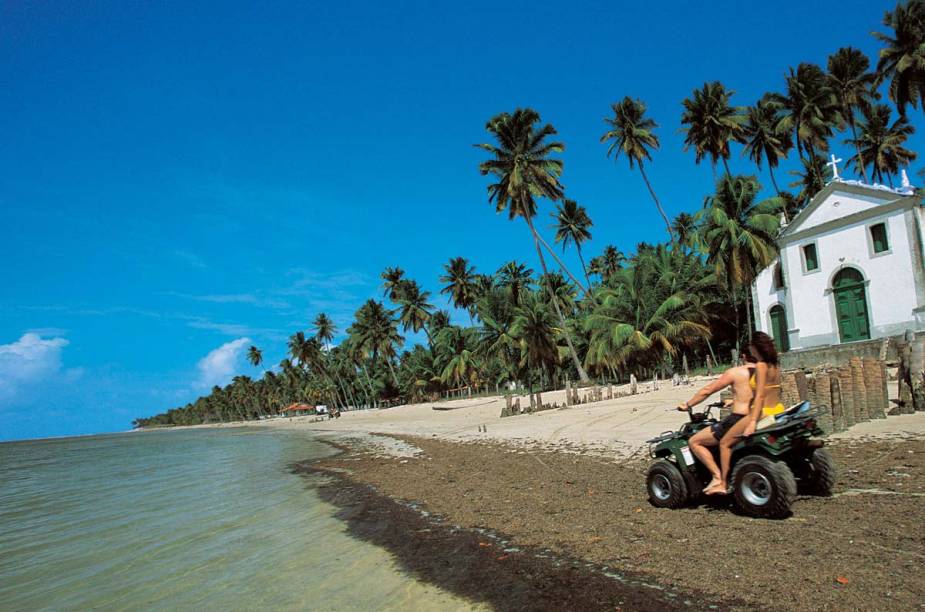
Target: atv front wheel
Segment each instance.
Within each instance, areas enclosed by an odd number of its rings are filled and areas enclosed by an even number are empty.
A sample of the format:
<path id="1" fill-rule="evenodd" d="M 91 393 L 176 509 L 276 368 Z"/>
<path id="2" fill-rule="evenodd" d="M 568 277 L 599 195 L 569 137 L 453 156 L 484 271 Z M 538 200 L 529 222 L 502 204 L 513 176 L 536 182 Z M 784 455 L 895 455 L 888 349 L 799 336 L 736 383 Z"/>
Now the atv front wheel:
<path id="1" fill-rule="evenodd" d="M 648 471 L 647 480 L 647 486 L 649 501 L 655 506 L 676 509 L 686 504 L 689 497 L 688 489 L 683 477 L 678 468 L 672 463 L 664 459 L 660 459 L 651 465 Z"/>
<path id="2" fill-rule="evenodd" d="M 812 450 L 807 459 L 809 465 L 808 473 L 806 479 L 806 491 L 812 495 L 828 497 L 832 495 L 836 479 L 836 468 L 834 460 L 828 450 L 823 448 L 817 448 Z"/>
<path id="3" fill-rule="evenodd" d="M 735 501 L 739 508 L 748 515 L 765 518 L 783 518 L 789 515 L 791 504 L 796 495 L 796 483 L 792 472 L 785 463 L 771 460 L 760 455 L 750 455 L 740 459 L 734 467 L 732 478 Z"/>

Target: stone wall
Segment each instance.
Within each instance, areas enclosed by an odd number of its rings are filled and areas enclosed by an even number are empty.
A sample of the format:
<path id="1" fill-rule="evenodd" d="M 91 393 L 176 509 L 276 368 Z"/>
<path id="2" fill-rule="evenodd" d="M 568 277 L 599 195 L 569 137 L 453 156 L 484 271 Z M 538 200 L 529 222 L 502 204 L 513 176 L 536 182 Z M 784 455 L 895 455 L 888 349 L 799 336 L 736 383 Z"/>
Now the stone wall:
<path id="1" fill-rule="evenodd" d="M 792 350 L 780 355 L 782 367 L 787 370 L 794 369 L 810 370 L 820 366 L 840 366 L 847 365 L 852 357 L 883 359 L 894 363 L 898 358 L 897 345 L 902 338 L 894 338 L 880 339 L 799 350 Z"/>
<path id="2" fill-rule="evenodd" d="M 906 414 L 925 410 L 925 337 L 909 333 L 904 337 L 890 339 L 888 344 L 883 341 L 847 345 L 844 349 L 861 347 L 849 353 L 845 350 L 838 351 L 838 358 L 829 363 L 817 364 L 812 368 L 788 369 L 782 372 L 781 398 L 785 406 L 808 399 L 819 410 L 821 427 L 827 431 L 841 431 L 859 423 L 875 419 L 881 419 L 893 414 Z M 898 375 L 899 397 L 891 401 L 888 389 L 888 361 L 899 364 Z M 880 348 L 876 356 L 870 354 L 872 344 L 879 344 Z"/>

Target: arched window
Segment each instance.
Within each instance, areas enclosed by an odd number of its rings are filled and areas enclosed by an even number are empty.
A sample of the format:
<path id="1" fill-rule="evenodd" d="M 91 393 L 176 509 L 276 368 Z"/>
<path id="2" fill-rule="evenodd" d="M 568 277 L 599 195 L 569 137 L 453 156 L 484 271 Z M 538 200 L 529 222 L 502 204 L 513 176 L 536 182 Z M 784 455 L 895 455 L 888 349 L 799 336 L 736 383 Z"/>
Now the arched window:
<path id="1" fill-rule="evenodd" d="M 849 342 L 861 340 L 866 340 L 870 338 L 870 328 L 866 297 L 866 289 L 863 276 L 857 269 L 848 267 L 843 269 L 836 274 L 832 282 L 832 288 L 835 305 L 838 328 L 841 342 Z"/>
<path id="2" fill-rule="evenodd" d="M 785 309 L 779 304 L 770 307 L 769 315 L 771 326 L 771 334 L 777 345 L 779 351 L 784 352 L 789 351 L 789 336 L 787 331 L 788 327 Z"/>

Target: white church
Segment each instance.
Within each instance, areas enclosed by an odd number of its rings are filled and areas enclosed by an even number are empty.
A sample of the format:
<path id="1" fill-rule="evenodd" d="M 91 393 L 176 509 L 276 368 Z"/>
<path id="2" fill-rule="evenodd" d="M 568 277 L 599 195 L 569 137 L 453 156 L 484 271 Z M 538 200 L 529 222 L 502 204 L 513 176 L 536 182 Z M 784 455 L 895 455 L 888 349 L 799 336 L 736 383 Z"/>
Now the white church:
<path id="1" fill-rule="evenodd" d="M 757 329 L 773 335 L 780 350 L 804 349 L 895 336 L 908 329 L 925 330 L 925 263 L 923 256 L 925 212 L 920 198 L 903 171 L 902 187 L 896 189 L 841 178 L 833 155 L 831 165 L 834 177 L 781 231 L 778 240 L 779 258 L 759 274 L 752 286 L 752 301 Z"/>

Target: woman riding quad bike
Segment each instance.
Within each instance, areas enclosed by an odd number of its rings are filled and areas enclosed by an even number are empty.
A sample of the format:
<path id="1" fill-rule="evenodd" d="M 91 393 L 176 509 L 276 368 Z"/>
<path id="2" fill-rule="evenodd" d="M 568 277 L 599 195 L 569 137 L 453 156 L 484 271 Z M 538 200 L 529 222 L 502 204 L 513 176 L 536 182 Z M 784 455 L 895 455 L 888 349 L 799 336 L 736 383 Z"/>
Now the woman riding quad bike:
<path id="1" fill-rule="evenodd" d="M 802 402 L 777 415 L 762 420 L 757 431 L 732 447 L 731 487 L 736 506 L 747 515 L 768 518 L 783 518 L 788 516 L 799 485 L 806 494 L 829 496 L 833 491 L 836 475 L 835 464 L 819 436 L 825 434 L 816 424 L 816 415 L 808 402 Z M 688 441 L 696 433 L 719 422 L 712 415 L 712 409 L 722 407 L 722 403 L 709 404 L 704 412 L 689 412 L 689 420 L 677 432 L 666 432 L 650 441 L 650 454 L 655 460 L 649 468 L 646 482 L 650 502 L 657 507 L 678 508 L 692 503 L 699 499 L 713 476 L 691 453 Z"/>

